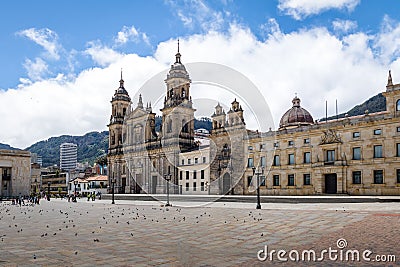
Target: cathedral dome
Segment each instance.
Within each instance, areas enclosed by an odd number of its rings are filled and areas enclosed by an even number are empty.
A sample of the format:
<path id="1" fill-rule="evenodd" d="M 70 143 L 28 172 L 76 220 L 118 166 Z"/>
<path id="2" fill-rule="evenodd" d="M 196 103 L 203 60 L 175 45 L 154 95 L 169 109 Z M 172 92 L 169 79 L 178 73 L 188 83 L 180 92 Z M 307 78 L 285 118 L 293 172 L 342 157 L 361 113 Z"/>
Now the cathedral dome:
<path id="1" fill-rule="evenodd" d="M 181 55 L 179 51 L 179 39 L 178 42 L 178 50 L 176 56 L 175 54 L 176 59 L 175 63 L 172 65 L 167 75 L 167 80 L 171 79 L 172 78 L 181 78 L 189 80 L 189 75 L 185 67 L 181 62 Z"/>
<path id="2" fill-rule="evenodd" d="M 181 55 L 179 52 L 176 55 L 176 61 L 171 67 L 168 74 L 167 75 L 167 79 L 176 78 L 178 78 L 189 79 L 189 75 L 184 65 L 182 64 L 180 59 Z"/>
<path id="3" fill-rule="evenodd" d="M 124 87 L 124 80 L 122 78 L 122 70 L 121 73 L 121 78 L 119 82 L 120 82 L 120 86 L 115 91 L 115 93 L 112 99 L 113 101 L 116 100 L 122 100 L 130 102 L 131 99 L 130 98 L 128 93 Z"/>
<path id="4" fill-rule="evenodd" d="M 309 112 L 305 109 L 300 106 L 300 99 L 296 96 L 292 101 L 293 105 L 292 108 L 285 112 L 280 121 L 280 123 L 279 127 L 281 128 L 295 126 L 299 126 L 310 125 L 314 122 L 313 118 Z"/>

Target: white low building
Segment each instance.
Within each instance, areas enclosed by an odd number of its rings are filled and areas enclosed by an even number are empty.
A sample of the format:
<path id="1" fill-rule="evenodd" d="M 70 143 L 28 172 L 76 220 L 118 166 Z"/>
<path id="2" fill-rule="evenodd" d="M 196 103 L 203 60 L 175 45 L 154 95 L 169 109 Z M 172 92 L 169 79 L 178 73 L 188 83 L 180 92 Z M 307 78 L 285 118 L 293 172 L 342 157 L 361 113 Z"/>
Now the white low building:
<path id="1" fill-rule="evenodd" d="M 179 159 L 178 173 L 179 177 L 179 194 L 190 194 L 194 195 L 201 194 L 209 194 L 208 186 L 210 181 L 210 171 L 209 167 L 210 159 L 210 148 L 209 139 L 206 138 L 196 139 L 199 144 L 199 149 L 188 152 L 182 153 L 180 154 Z"/>

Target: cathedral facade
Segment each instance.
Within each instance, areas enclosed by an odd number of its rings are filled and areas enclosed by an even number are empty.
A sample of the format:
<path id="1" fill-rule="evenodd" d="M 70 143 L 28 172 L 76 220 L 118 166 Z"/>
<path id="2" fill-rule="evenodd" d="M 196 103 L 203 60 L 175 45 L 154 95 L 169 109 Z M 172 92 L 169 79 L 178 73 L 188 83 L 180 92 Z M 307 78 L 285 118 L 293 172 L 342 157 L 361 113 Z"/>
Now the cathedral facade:
<path id="1" fill-rule="evenodd" d="M 165 80 L 166 88 L 166 95 L 164 101 L 164 105 L 162 109 L 162 120 L 160 131 L 156 132 L 155 118 L 156 114 L 152 111 L 151 103 L 144 107 L 141 94 L 135 108 L 131 108 L 131 100 L 124 87 L 124 82 L 121 75 L 120 87 L 116 90 L 112 102 L 112 114 L 109 125 L 110 137 L 108 160 L 109 180 L 114 181 L 118 193 L 149 193 L 154 194 L 166 192 L 166 183 L 170 182 L 172 193 L 178 193 L 182 191 L 179 187 L 179 160 L 182 153 L 198 150 L 200 146 L 195 142 L 194 119 L 194 110 L 190 92 L 190 85 L 191 81 L 185 67 L 181 62 L 181 55 L 178 48 L 175 62 L 171 67 Z"/>
<path id="2" fill-rule="evenodd" d="M 194 126 L 194 109 L 190 93 L 191 79 L 182 62 L 178 44 L 178 52 L 165 80 L 166 92 L 162 109 L 162 122 L 159 130 L 156 130 L 156 114 L 149 103 L 145 107 L 141 94 L 136 107 L 133 106 L 121 75 L 120 84 L 111 101 L 112 111 L 109 126 L 108 174 L 110 184 L 114 183 L 117 193 L 148 193 L 153 194 L 166 193 L 166 183 L 170 184 L 170 192 L 174 194 L 255 194 L 258 185 L 263 195 L 309 195 L 332 194 L 369 195 L 400 195 L 400 84 L 393 84 L 390 71 L 384 95 L 386 99 L 386 110 L 374 113 L 366 112 L 362 115 L 316 122 L 310 113 L 301 106 L 301 100 L 296 96 L 292 101 L 292 107 L 282 115 L 278 129 L 265 132 L 247 130 L 244 118 L 244 111 L 236 98 L 231 104 L 229 111 L 225 112 L 220 104 L 216 106 L 212 117 L 212 130 L 208 138 L 208 145 L 202 145 L 197 141 Z"/>

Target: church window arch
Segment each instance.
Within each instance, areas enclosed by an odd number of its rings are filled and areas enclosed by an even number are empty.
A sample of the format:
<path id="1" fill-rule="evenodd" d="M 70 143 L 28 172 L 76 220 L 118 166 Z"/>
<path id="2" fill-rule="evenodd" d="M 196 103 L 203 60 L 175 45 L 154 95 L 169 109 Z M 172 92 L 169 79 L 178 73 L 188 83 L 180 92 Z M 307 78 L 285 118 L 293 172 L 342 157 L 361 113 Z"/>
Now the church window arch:
<path id="1" fill-rule="evenodd" d="M 142 125 L 138 124 L 136 126 L 135 124 L 134 131 L 134 142 L 137 143 L 141 143 L 143 138 L 143 129 Z"/>
<path id="2" fill-rule="evenodd" d="M 396 111 L 400 111 L 400 100 L 399 98 L 396 102 Z"/>
<path id="3" fill-rule="evenodd" d="M 182 132 L 187 133 L 188 133 L 188 125 L 185 120 L 182 120 Z"/>
<path id="4" fill-rule="evenodd" d="M 173 120 L 169 119 L 167 121 L 167 133 L 171 133 L 172 131 L 172 121 Z"/>

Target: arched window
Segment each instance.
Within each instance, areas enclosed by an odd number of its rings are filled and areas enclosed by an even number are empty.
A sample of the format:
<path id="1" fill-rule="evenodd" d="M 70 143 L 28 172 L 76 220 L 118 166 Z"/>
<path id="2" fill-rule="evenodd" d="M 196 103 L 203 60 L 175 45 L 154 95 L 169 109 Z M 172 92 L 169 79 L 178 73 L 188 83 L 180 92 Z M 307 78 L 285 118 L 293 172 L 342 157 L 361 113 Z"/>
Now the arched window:
<path id="1" fill-rule="evenodd" d="M 143 141 L 143 135 L 142 137 L 143 127 L 139 124 L 137 124 L 134 129 L 134 136 L 135 142 L 136 144 L 144 142 Z"/>
<path id="2" fill-rule="evenodd" d="M 168 119 L 167 124 L 167 133 L 171 133 L 172 131 L 172 120 L 170 119 Z"/>
<path id="3" fill-rule="evenodd" d="M 182 132 L 187 133 L 188 131 L 188 124 L 184 121 L 186 120 L 182 120 Z"/>
<path id="4" fill-rule="evenodd" d="M 396 111 L 400 111 L 400 98 L 398 101 L 397 99 L 396 106 Z"/>
<path id="5" fill-rule="evenodd" d="M 114 145 L 115 143 L 115 136 L 113 132 L 111 135 L 111 145 Z"/>

